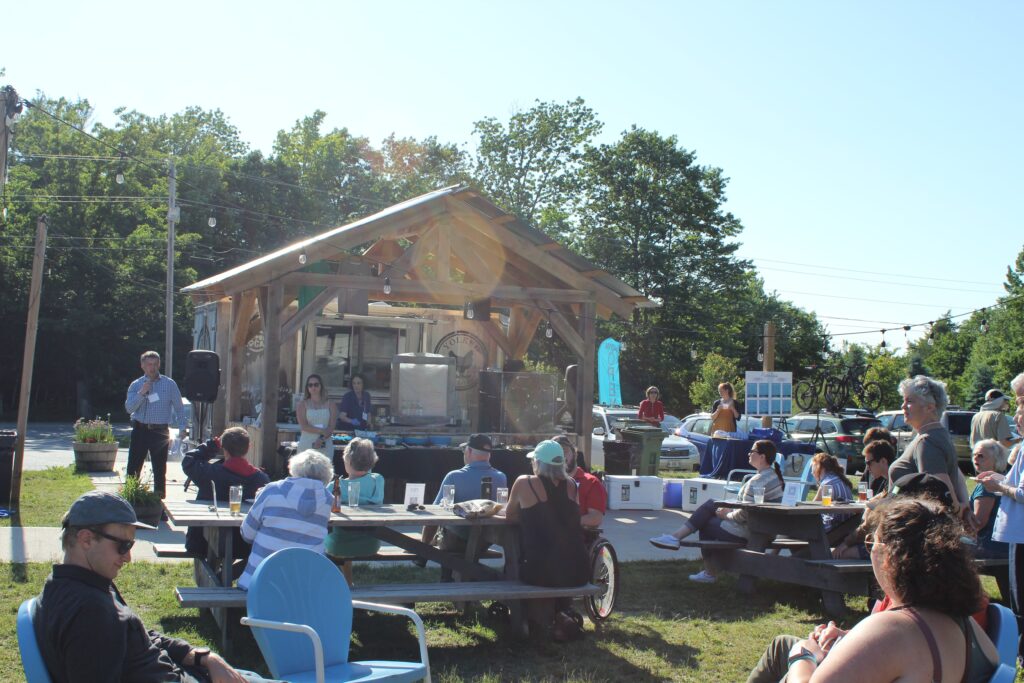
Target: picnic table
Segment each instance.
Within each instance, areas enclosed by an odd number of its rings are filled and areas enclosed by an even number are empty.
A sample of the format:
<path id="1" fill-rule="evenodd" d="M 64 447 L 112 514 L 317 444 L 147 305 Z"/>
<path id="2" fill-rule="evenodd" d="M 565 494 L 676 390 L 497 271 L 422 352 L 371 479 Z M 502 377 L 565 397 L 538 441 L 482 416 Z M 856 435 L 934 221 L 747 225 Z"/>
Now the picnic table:
<path id="1" fill-rule="evenodd" d="M 472 602 L 488 599 L 508 601 L 515 632 L 526 632 L 525 616 L 520 599 L 587 595 L 597 593 L 599 589 L 591 584 L 579 587 L 556 589 L 524 585 L 519 580 L 519 527 L 500 516 L 465 519 L 440 506 L 429 505 L 409 511 L 403 504 L 347 506 L 330 516 L 329 527 L 360 529 L 384 542 L 436 562 L 444 569 L 450 570 L 459 581 L 451 583 L 392 584 L 376 586 L 360 585 L 353 588 L 353 599 L 405 603 L 437 601 Z M 197 588 L 178 588 L 176 592 L 181 606 L 209 608 L 221 629 L 222 645 L 227 646 L 227 609 L 245 606 L 245 591 L 233 587 L 232 564 L 234 549 L 231 530 L 240 527 L 251 505 L 243 502 L 241 514 L 232 516 L 226 505 L 211 506 L 208 502 L 164 501 L 170 524 L 176 527 L 201 526 L 208 543 L 208 557 L 194 559 Z M 444 552 L 421 540 L 418 534 L 408 536 L 399 529 L 420 529 L 424 526 L 470 527 L 470 534 L 465 555 Z M 486 565 L 472 552 L 480 538 L 503 547 L 504 563 L 500 569 Z"/>
<path id="2" fill-rule="evenodd" d="M 821 514 L 852 515 L 842 526 L 844 531 L 854 527 L 866 509 L 863 503 L 847 503 L 825 506 L 817 502 L 802 502 L 790 507 L 776 502 L 759 504 L 734 501 L 717 501 L 716 506 L 747 511 L 747 526 L 751 534 L 747 544 L 722 544 L 721 548 L 708 550 L 708 562 L 713 570 L 730 571 L 741 575 L 737 585 L 742 592 L 753 592 L 755 576 L 820 589 L 825 609 L 832 616 L 841 617 L 845 614 L 844 593 L 870 595 L 871 572 L 841 572 L 832 560 L 829 538 Z M 780 548 L 789 548 L 789 556 L 777 553 Z M 775 540 L 781 536 L 786 539 L 782 544 Z"/>

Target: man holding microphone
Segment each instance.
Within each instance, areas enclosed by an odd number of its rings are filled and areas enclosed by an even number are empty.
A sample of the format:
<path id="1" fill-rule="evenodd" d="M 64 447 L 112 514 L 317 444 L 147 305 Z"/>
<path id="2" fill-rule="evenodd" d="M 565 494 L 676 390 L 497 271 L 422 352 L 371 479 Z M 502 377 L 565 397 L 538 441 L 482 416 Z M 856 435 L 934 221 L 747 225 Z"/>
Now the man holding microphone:
<path id="1" fill-rule="evenodd" d="M 127 475 L 139 477 L 148 452 L 154 475 L 154 490 L 163 500 L 166 491 L 165 480 L 169 441 L 169 428 L 173 417 L 179 428 L 179 438 L 185 438 L 187 434 L 186 416 L 180 392 L 175 381 L 159 373 L 161 361 L 159 354 L 154 351 L 146 351 L 141 355 L 140 362 L 144 375 L 132 382 L 128 389 L 125 407 L 131 417 L 132 429 L 127 470 Z"/>

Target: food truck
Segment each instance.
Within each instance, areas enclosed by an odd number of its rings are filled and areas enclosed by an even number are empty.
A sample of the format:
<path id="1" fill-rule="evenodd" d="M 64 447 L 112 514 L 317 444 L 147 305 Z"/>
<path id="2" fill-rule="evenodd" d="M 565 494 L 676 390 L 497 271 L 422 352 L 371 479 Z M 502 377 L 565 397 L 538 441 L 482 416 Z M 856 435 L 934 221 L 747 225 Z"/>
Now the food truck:
<path id="1" fill-rule="evenodd" d="M 281 472 L 286 445 L 299 437 L 294 413 L 308 374 L 319 373 L 334 401 L 348 391 L 353 374 L 363 375 L 372 400 L 369 436 L 376 441 L 381 461 L 375 471 L 407 481 L 438 482 L 446 471 L 462 465 L 457 445 L 473 432 L 489 432 L 517 473 L 529 469 L 524 455 L 535 442 L 566 428 L 578 437 L 579 448 L 589 457 L 596 356 L 595 324 L 598 317 L 630 317 L 634 309 L 656 305 L 624 283 L 492 204 L 469 187 L 455 186 L 423 195 L 368 217 L 299 242 L 183 289 L 195 302 L 194 348 L 217 352 L 220 366 L 219 393 L 207 411 L 213 432 L 240 423 L 252 437 L 251 461 L 273 472 Z M 541 324 L 548 326 L 577 357 L 579 385 L 563 392 L 557 375 L 526 372 L 521 361 Z M 339 447 L 352 435 L 337 433 Z"/>

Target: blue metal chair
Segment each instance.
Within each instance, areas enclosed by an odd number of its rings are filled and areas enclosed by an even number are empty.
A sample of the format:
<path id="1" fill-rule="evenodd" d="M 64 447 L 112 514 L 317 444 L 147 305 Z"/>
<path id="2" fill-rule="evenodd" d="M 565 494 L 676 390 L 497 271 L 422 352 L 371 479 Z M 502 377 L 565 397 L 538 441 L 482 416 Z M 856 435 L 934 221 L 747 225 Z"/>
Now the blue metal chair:
<path id="1" fill-rule="evenodd" d="M 1004 663 L 1001 663 L 989 680 L 989 683 L 1013 683 L 1016 679 L 1016 670 L 1015 668 Z"/>
<path id="2" fill-rule="evenodd" d="M 247 615 L 240 622 L 252 628 L 254 636 L 273 677 L 296 683 L 334 681 L 431 681 L 423 621 L 414 611 L 401 607 L 353 601 L 347 582 L 336 566 L 323 555 L 304 548 L 288 548 L 274 553 L 264 560 L 254 572 L 247 596 Z M 405 615 L 416 624 L 421 662 L 374 661 L 348 662 L 353 608 Z"/>
<path id="3" fill-rule="evenodd" d="M 18 612 L 16 628 L 21 658 L 27 683 L 53 683 L 40 653 L 33 626 L 32 618 L 35 608 L 36 598 L 30 598 L 21 603 Z"/>
<path id="4" fill-rule="evenodd" d="M 998 651 L 1001 662 L 1015 671 L 1017 662 L 1018 640 L 1018 629 L 1016 617 L 1010 609 L 998 603 L 990 602 L 987 609 L 988 625 L 987 633 Z"/>

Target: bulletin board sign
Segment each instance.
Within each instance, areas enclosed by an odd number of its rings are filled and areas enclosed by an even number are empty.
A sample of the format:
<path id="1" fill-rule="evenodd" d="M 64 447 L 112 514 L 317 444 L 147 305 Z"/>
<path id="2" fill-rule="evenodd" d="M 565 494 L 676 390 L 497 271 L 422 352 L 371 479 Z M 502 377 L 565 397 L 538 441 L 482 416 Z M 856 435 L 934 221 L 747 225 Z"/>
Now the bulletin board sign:
<path id="1" fill-rule="evenodd" d="M 745 376 L 746 387 L 745 404 L 745 411 L 747 415 L 754 417 L 787 417 L 793 414 L 792 372 L 780 372 L 746 371 Z"/>

